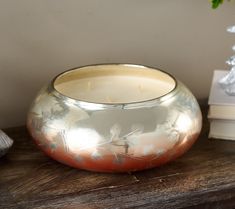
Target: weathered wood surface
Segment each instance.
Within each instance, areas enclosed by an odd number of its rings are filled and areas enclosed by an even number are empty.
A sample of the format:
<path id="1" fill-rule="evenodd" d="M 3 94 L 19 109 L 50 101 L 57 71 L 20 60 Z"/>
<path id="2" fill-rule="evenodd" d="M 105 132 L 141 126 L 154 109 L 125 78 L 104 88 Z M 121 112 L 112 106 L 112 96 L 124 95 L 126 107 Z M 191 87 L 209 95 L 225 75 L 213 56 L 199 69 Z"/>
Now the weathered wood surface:
<path id="1" fill-rule="evenodd" d="M 30 138 L 25 128 L 13 128 L 5 130 L 8 135 L 15 140 L 14 146 L 6 156 L 0 159 L 0 209 L 16 208 L 23 209 L 31 208 L 35 209 L 50 208 L 66 209 L 107 208 L 164 208 L 168 209 L 173 208 L 218 208 L 235 208 L 235 141 L 213 140 L 207 140 L 208 128 L 208 124 L 205 119 L 203 130 L 199 139 L 190 151 L 183 156 L 175 161 L 161 167 L 136 173 L 112 174 L 97 173 L 74 169 L 51 160 L 38 150 Z"/>

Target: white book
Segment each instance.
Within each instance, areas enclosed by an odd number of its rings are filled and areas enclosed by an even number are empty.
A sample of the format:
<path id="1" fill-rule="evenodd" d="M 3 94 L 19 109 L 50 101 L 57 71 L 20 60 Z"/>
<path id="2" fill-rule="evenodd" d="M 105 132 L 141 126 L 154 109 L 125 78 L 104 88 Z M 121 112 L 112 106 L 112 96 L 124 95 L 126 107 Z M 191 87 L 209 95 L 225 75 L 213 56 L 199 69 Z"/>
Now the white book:
<path id="1" fill-rule="evenodd" d="M 208 118 L 211 119 L 220 119 L 235 120 L 235 106 L 229 105 L 210 105 L 208 113 Z"/>
<path id="2" fill-rule="evenodd" d="M 228 140 L 235 140 L 235 120 L 217 120 L 215 119 L 210 121 L 210 125 L 209 138 L 227 139 Z"/>
<path id="3" fill-rule="evenodd" d="M 229 71 L 221 70 L 215 70 L 213 76 L 210 92 L 208 104 L 211 105 L 222 105 L 235 106 L 235 96 L 230 96 L 223 90 L 218 82 L 221 78 L 225 76 Z"/>

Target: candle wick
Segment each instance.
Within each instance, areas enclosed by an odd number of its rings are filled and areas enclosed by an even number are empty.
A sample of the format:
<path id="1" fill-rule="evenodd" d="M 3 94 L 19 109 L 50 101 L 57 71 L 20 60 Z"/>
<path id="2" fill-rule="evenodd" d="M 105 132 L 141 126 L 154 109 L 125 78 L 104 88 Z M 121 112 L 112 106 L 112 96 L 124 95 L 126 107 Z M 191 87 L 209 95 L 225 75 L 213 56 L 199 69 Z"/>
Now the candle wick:
<path id="1" fill-rule="evenodd" d="M 112 102 L 111 98 L 108 96 L 106 98 L 107 103 L 108 102 Z"/>
<path id="2" fill-rule="evenodd" d="M 87 90 L 90 91 L 91 89 L 91 81 L 88 81 L 87 86 Z"/>
<path id="3" fill-rule="evenodd" d="M 142 94 L 143 90 L 143 85 L 141 83 L 138 87 L 139 90 Z"/>

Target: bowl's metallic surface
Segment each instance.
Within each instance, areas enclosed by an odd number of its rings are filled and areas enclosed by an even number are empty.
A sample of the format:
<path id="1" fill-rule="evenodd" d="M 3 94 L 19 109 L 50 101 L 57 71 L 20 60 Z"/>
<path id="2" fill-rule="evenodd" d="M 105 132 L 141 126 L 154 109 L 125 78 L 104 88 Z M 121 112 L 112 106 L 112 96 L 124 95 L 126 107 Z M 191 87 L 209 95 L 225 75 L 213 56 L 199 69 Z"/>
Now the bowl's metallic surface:
<path id="1" fill-rule="evenodd" d="M 197 138 L 201 130 L 202 120 L 201 112 L 198 104 L 195 98 L 189 90 L 180 82 L 175 80 L 176 84 L 175 88 L 167 94 L 161 97 L 151 100 L 143 102 L 123 104 L 99 104 L 80 101 L 66 97 L 54 89 L 53 81 L 46 87 L 41 90 L 33 103 L 28 115 L 27 126 L 36 143 L 47 155 L 60 162 L 74 167 L 88 170 L 108 172 L 120 172 L 141 170 L 161 165 L 176 158 L 184 153 L 190 148 Z"/>

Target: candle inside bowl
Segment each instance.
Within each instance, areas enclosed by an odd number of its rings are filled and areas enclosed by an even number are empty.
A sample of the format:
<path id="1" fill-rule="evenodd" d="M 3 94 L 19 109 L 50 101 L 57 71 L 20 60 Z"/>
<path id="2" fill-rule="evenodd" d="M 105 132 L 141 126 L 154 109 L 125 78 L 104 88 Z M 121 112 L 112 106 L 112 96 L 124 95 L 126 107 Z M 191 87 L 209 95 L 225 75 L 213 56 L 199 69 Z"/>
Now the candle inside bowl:
<path id="1" fill-rule="evenodd" d="M 111 172 L 121 172 L 141 170 L 161 165 L 176 158 L 188 150 L 196 140 L 201 128 L 201 112 L 196 100 L 189 90 L 172 76 L 165 72 L 160 70 L 142 66 L 126 64 L 105 64 L 82 67 L 65 72 L 54 78 L 47 88 L 42 89 L 36 98 L 29 112 L 27 126 L 37 145 L 48 155 L 60 162 L 78 168 L 96 171 Z"/>
<path id="2" fill-rule="evenodd" d="M 140 66 L 130 65 L 103 65 L 99 66 L 92 66 L 84 67 L 67 72 L 57 77 L 54 83 L 55 89 L 62 94 L 74 99 L 95 103 L 123 103 L 121 104 L 127 103 L 140 102 L 160 97 L 168 93 L 174 89 L 176 84 L 174 79 L 166 73 L 149 68 L 144 68 Z"/>

